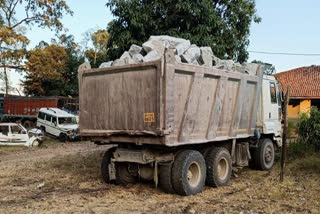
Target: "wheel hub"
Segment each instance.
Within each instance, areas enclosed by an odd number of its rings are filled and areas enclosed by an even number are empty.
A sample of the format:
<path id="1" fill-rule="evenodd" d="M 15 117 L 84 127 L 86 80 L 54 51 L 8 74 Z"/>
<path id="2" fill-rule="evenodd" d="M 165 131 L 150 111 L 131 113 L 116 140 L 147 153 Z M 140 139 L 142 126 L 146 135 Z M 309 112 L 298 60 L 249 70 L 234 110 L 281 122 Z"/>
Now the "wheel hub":
<path id="1" fill-rule="evenodd" d="M 219 173 L 217 173 L 220 179 L 223 180 L 227 177 L 228 173 L 229 166 L 228 164 L 228 160 L 227 162 L 226 158 L 222 157 L 219 161 L 217 167 L 217 172 Z"/>
<path id="2" fill-rule="evenodd" d="M 201 177 L 201 172 L 200 165 L 196 162 L 192 162 L 189 167 L 187 174 L 187 176 L 188 182 L 190 186 L 195 187 L 199 184 Z"/>
<path id="3" fill-rule="evenodd" d="M 271 147 L 269 145 L 268 148 L 267 146 L 264 154 L 264 158 L 266 163 L 270 163 L 272 161 L 273 157 L 273 151 Z"/>

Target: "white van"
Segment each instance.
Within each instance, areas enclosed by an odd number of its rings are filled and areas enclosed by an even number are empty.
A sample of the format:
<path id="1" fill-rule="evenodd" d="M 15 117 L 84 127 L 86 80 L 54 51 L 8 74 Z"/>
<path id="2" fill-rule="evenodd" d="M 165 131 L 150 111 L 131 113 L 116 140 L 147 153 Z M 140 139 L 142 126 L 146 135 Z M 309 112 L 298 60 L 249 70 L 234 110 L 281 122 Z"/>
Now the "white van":
<path id="1" fill-rule="evenodd" d="M 37 118 L 37 127 L 41 129 L 44 133 L 55 137 L 59 139 L 59 140 L 63 142 L 69 140 L 75 140 L 77 136 L 78 123 L 76 118 L 77 117 L 73 115 L 68 113 L 67 112 L 57 108 L 41 108 L 39 111 Z"/>

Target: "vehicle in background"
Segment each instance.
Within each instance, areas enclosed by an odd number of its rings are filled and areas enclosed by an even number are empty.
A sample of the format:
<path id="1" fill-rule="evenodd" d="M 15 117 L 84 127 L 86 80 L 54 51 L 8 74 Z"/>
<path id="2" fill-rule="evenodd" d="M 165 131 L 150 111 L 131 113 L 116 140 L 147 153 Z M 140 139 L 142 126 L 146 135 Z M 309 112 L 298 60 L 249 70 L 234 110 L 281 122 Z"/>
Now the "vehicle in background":
<path id="1" fill-rule="evenodd" d="M 40 138 L 36 136 L 30 136 L 26 129 L 21 125 L 20 124 L 12 123 L 0 123 L 0 145 L 18 146 L 22 145 L 30 147 L 36 147 L 40 145 L 41 143 L 41 138 Z"/>
<path id="2" fill-rule="evenodd" d="M 77 139 L 77 135 L 78 123 L 75 115 L 69 113 L 63 110 L 56 108 L 41 108 L 39 111 L 37 118 L 37 127 L 41 129 L 44 133 L 59 139 L 62 143 L 63 142 L 70 140 L 75 140 Z"/>
<path id="3" fill-rule="evenodd" d="M 4 96 L 0 98 L 0 116 L 2 122 L 14 122 L 21 123 L 27 130 L 36 126 L 36 121 L 38 113 L 40 109 L 45 107 L 52 108 L 59 108 L 64 110 L 74 115 L 78 114 L 79 107 L 77 98 L 61 97 L 28 97 L 8 95 L 9 96 Z"/>

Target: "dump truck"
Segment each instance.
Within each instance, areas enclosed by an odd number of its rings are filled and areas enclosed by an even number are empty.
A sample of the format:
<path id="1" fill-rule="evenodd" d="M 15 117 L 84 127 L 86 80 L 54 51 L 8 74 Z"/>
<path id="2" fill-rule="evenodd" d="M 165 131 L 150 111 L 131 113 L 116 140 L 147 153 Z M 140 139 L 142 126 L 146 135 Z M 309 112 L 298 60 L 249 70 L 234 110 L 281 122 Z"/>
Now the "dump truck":
<path id="1" fill-rule="evenodd" d="M 139 180 L 154 181 L 155 185 L 161 187 L 165 192 L 183 195 L 192 195 L 201 192 L 205 184 L 212 187 L 226 186 L 229 182 L 233 169 L 250 165 L 257 169 L 264 170 L 270 170 L 274 163 L 275 151 L 282 146 L 281 133 L 281 96 L 276 79 L 272 76 L 263 75 L 263 66 L 258 66 L 254 73 L 231 72 L 224 69 L 186 64 L 177 62 L 173 52 L 168 51 L 160 60 L 148 62 L 103 68 L 92 69 L 88 63 L 82 64 L 79 68 L 79 92 L 80 112 L 79 133 L 82 139 L 94 142 L 98 145 L 110 145 L 105 153 L 101 165 L 102 178 L 108 183 L 123 184 L 133 183 Z"/>

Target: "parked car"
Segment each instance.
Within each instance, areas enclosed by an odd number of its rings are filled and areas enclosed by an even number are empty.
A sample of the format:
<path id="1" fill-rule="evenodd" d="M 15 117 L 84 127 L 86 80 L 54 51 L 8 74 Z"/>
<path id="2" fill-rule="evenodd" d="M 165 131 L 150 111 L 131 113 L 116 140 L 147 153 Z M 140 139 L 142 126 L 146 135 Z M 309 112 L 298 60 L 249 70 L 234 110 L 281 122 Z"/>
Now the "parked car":
<path id="1" fill-rule="evenodd" d="M 41 140 L 39 137 L 35 136 L 29 136 L 28 132 L 27 131 L 22 125 L 15 123 L 0 123 L 0 145 L 15 145 L 13 146 L 22 145 L 31 147 L 35 147 L 40 145 L 41 144 Z"/>
<path id="2" fill-rule="evenodd" d="M 62 142 L 64 142 L 68 140 L 75 140 L 77 137 L 78 122 L 75 116 L 67 112 L 57 108 L 41 108 L 38 114 L 37 119 L 37 127 L 41 129 L 43 133 L 53 137 L 57 138 Z"/>

